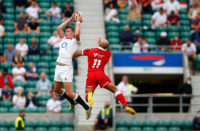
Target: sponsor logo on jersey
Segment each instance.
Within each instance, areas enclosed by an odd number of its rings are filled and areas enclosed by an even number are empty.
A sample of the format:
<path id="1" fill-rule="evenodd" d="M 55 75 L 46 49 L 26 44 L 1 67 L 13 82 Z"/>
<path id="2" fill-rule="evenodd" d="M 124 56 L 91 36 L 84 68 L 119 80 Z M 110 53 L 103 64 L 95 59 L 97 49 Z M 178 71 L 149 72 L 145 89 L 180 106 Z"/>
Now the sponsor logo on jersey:
<path id="1" fill-rule="evenodd" d="M 96 57 L 98 54 L 99 53 L 94 53 L 94 57 Z"/>
<path id="2" fill-rule="evenodd" d="M 63 42 L 61 45 L 62 48 L 67 48 L 67 44 L 68 46 L 67 42 Z"/>

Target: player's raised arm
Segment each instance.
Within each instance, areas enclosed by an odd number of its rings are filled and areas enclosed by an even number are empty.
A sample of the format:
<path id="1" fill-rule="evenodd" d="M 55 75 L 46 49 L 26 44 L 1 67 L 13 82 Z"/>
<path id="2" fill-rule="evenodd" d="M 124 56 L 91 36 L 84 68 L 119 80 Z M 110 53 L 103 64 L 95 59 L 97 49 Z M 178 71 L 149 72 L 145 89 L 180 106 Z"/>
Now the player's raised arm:
<path id="1" fill-rule="evenodd" d="M 74 59 L 75 58 L 81 56 L 83 56 L 83 51 L 79 51 L 75 52 L 72 58 Z"/>
<path id="2" fill-rule="evenodd" d="M 74 13 L 70 18 L 65 21 L 57 27 L 58 34 L 60 38 L 63 38 L 64 37 L 64 33 L 63 30 L 70 22 L 74 22 L 75 21 L 74 18 Z"/>
<path id="3" fill-rule="evenodd" d="M 77 41 L 80 41 L 80 24 L 82 21 L 82 16 L 80 14 L 77 16 L 76 27 L 75 32 L 75 36 Z"/>

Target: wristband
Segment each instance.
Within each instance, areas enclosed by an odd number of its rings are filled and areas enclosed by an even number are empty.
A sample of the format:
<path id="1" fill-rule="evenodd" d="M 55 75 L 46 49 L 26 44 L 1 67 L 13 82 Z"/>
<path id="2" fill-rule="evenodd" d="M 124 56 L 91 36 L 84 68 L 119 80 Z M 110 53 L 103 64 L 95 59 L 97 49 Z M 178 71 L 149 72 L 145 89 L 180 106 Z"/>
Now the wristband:
<path id="1" fill-rule="evenodd" d="M 78 22 L 77 20 L 76 24 L 80 24 L 79 20 Z"/>

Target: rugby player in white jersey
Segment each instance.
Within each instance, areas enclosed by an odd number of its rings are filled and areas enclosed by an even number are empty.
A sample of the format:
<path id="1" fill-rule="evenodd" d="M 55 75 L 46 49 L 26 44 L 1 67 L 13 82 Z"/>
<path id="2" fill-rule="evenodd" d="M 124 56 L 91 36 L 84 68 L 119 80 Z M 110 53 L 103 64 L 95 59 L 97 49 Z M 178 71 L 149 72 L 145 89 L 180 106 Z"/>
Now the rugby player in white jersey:
<path id="1" fill-rule="evenodd" d="M 77 94 L 72 91 L 73 70 L 72 61 L 72 57 L 73 55 L 77 50 L 80 43 L 80 24 L 82 21 L 82 16 L 80 15 L 77 16 L 77 20 L 75 21 L 74 17 L 74 13 L 73 16 L 61 24 L 57 27 L 58 34 L 59 36 L 62 40 L 60 42 L 59 53 L 56 63 L 57 61 L 54 78 L 54 91 L 59 94 L 65 98 L 71 103 L 70 110 L 72 110 L 77 103 L 78 103 L 83 106 L 83 107 L 86 111 L 86 119 L 89 119 L 91 115 L 91 111 L 92 107 L 88 106 L 84 100 Z M 76 23 L 76 29 L 73 28 L 73 26 L 67 25 L 72 22 L 77 22 Z M 65 89 L 62 88 L 62 84 L 64 84 Z M 63 31 L 64 28 L 65 34 Z M 74 35 L 75 33 L 75 37 L 74 39 Z"/>

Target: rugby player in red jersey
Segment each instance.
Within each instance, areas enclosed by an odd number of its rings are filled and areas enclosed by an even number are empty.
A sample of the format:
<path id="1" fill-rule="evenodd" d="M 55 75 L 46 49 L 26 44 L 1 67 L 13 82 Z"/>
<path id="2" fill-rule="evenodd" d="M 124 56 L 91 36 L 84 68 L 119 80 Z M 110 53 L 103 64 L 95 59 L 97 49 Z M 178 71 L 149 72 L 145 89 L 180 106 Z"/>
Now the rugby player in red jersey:
<path id="1" fill-rule="evenodd" d="M 122 103 L 122 104 L 125 108 L 124 110 L 134 115 L 135 114 L 136 114 L 135 110 L 133 108 L 129 107 L 122 93 L 118 90 L 114 84 L 110 79 L 104 72 L 104 69 L 110 58 L 111 54 L 111 52 L 107 50 L 107 49 L 109 45 L 108 41 L 104 39 L 102 41 L 99 37 L 97 40 L 98 47 L 96 48 L 87 49 L 80 51 L 76 52 L 73 57 L 74 58 L 80 56 L 88 56 L 88 71 L 86 83 L 86 89 L 85 91 L 86 95 L 86 99 L 89 103 L 91 106 L 93 103 L 93 101 L 92 96 L 98 84 L 99 84 L 101 88 L 104 88 L 110 91 L 115 94 L 116 99 Z"/>

